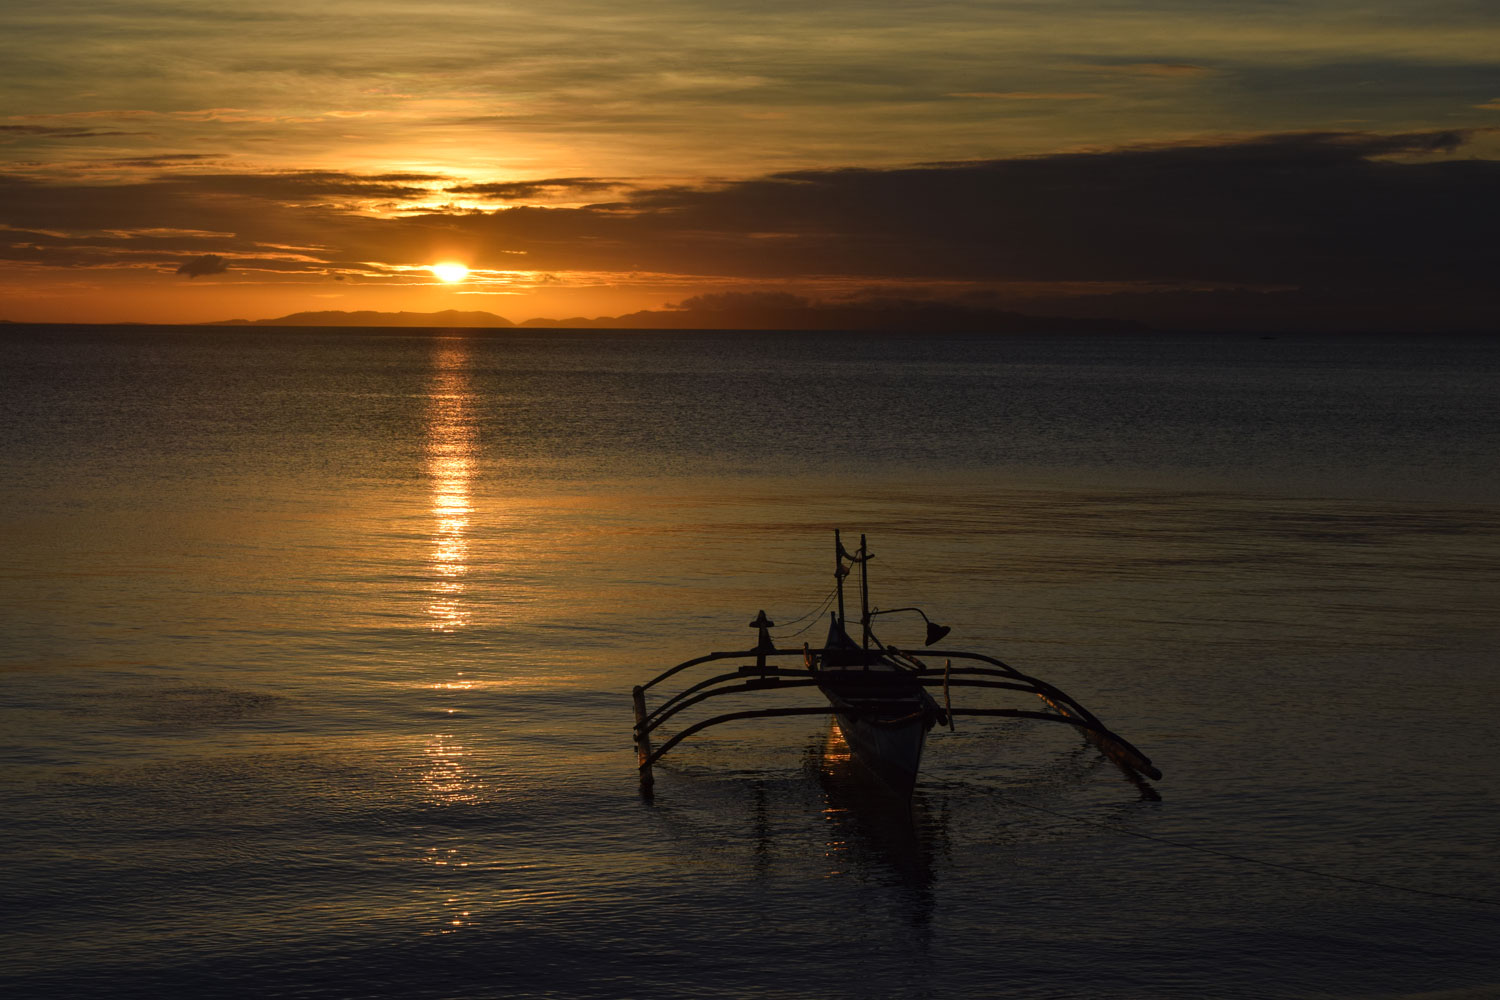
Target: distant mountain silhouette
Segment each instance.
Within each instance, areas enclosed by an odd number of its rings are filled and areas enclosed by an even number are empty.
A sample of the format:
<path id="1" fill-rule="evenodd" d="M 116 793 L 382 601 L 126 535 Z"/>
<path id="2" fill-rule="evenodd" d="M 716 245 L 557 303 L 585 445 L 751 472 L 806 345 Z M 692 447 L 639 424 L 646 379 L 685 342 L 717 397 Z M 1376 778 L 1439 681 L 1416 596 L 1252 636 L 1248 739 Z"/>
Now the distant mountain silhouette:
<path id="1" fill-rule="evenodd" d="M 684 330 L 814 330 L 968 332 L 1114 332 L 1147 330 L 1151 327 L 1131 320 L 1032 315 L 946 301 L 873 298 L 842 302 L 820 302 L 780 293 L 721 293 L 693 297 L 673 306 L 610 317 L 553 319 L 535 318 L 517 324 L 488 312 L 443 311 L 430 313 L 359 311 L 303 312 L 268 320 L 231 320 L 217 325 L 345 327 L 504 328 Z"/>
<path id="2" fill-rule="evenodd" d="M 967 332 L 1110 332 L 1147 330 L 1151 328 L 1135 321 L 1032 315 L 947 301 L 874 298 L 845 302 L 820 302 L 780 293 L 720 293 L 693 297 L 675 306 L 654 310 L 646 310 L 615 317 L 526 320 L 519 325 L 530 328 L 613 329 L 813 330 Z"/>
<path id="3" fill-rule="evenodd" d="M 511 327 L 515 325 L 509 320 L 485 311 L 467 311 L 449 310 L 427 313 L 414 312 L 346 311 L 333 310 L 301 312 L 271 319 L 255 320 L 240 319 L 225 321 L 213 325 L 301 326 L 328 327 L 413 327 L 430 328 L 453 327 L 473 328 L 478 327 Z"/>

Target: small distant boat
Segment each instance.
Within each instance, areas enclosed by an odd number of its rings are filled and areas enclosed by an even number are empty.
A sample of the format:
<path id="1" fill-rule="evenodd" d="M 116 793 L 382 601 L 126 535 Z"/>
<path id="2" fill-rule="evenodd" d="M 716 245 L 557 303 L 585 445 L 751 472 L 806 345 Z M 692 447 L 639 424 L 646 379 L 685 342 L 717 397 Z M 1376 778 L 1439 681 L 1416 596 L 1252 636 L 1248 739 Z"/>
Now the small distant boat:
<path id="1" fill-rule="evenodd" d="M 1136 780 L 1162 777 L 1147 757 L 1122 737 L 1108 730 L 1093 714 L 1061 690 L 984 654 L 942 649 L 924 651 L 922 656 L 945 661 L 940 669 L 909 651 L 879 641 L 871 627 L 875 616 L 914 611 L 927 622 L 927 647 L 940 642 L 951 630 L 932 622 L 920 608 L 870 609 L 867 566 L 873 557 L 862 534 L 858 551 L 849 553 L 835 530 L 837 610 L 833 610 L 823 648 L 776 648 L 768 629 L 776 626 L 762 610 L 750 625 L 757 629 L 757 646 L 743 651 L 714 652 L 683 662 L 633 689 L 635 736 L 641 785 L 648 790 L 653 786 L 652 766 L 682 741 L 711 726 L 744 719 L 799 715 L 833 715 L 855 760 L 895 796 L 908 799 L 916 783 L 927 735 L 937 724 L 952 728 L 954 716 L 994 716 L 1031 719 L 1069 724 Z M 815 706 L 779 706 L 721 714 L 686 726 L 653 750 L 652 734 L 681 712 L 714 697 L 754 691 L 775 691 L 816 686 L 828 703 Z M 1036 695 L 1051 711 L 951 706 L 952 687 L 1004 689 Z M 689 685 L 650 710 L 646 693 L 661 683 L 708 662 L 751 658 L 755 660 Z M 860 616 L 857 622 L 858 640 L 851 636 L 845 610 L 845 578 L 859 569 Z M 801 665 L 776 665 L 773 660 L 800 656 Z M 942 704 L 931 694 L 941 688 Z"/>

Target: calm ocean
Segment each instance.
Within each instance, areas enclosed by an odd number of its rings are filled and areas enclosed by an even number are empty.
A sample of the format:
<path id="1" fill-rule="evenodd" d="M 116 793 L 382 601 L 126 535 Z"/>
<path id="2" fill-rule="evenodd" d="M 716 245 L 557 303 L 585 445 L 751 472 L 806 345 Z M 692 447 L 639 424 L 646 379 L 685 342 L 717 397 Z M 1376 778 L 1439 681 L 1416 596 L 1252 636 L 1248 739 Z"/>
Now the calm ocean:
<path id="1" fill-rule="evenodd" d="M 0 635 L 1 991 L 31 997 L 751 998 L 997 997 L 1454 998 L 1500 996 L 1500 341 L 1480 338 L 717 334 L 0 327 Z M 1150 795 L 1061 726 L 972 718 L 932 735 L 909 817 L 870 791 L 826 720 L 805 716 L 717 727 L 684 744 L 658 768 L 654 802 L 637 792 L 629 688 L 688 656 L 751 645 L 756 611 L 789 624 L 830 591 L 832 528 L 870 536 L 873 603 L 919 606 L 955 631 L 945 645 L 988 652 L 1064 687 L 1149 754 L 1165 774 Z M 919 643 L 921 619 L 894 615 L 880 629 L 888 642 Z"/>

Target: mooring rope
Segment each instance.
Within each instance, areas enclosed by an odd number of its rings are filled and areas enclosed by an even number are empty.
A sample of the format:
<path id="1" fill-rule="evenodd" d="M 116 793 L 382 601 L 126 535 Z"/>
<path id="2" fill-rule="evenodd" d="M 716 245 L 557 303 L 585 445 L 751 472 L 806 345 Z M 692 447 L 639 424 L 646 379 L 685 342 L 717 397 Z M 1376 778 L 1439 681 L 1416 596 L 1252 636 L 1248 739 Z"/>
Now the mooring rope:
<path id="1" fill-rule="evenodd" d="M 1378 880 L 1323 871 L 1307 867 L 1266 860 L 1131 830 L 1087 819 L 1023 801 L 995 792 L 994 796 L 1004 802 L 1041 812 L 1063 819 L 1115 833 L 1221 858 L 1265 867 L 1371 887 L 1483 905 L 1500 906 L 1500 899 L 1472 896 L 1383 882 Z"/>
<path id="2" fill-rule="evenodd" d="M 824 597 L 819 605 L 812 611 L 796 619 L 782 624 L 779 628 L 787 628 L 809 619 L 813 619 L 801 629 L 791 633 L 777 633 L 775 638 L 782 639 L 794 638 L 802 634 L 819 622 L 821 614 L 833 601 L 837 592 L 836 586 Z"/>

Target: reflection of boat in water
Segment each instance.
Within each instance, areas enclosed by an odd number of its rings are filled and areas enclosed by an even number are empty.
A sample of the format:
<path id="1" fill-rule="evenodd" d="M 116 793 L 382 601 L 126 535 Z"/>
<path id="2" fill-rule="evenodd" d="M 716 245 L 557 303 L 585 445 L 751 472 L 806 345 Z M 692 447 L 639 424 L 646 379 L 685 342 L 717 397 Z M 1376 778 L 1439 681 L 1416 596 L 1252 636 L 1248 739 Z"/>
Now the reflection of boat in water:
<path id="1" fill-rule="evenodd" d="M 750 625 L 758 630 L 758 643 L 750 650 L 712 653 L 683 662 L 634 689 L 635 733 L 642 786 L 652 786 L 652 766 L 681 741 L 711 726 L 743 719 L 832 713 L 855 759 L 876 776 L 885 787 L 903 799 L 912 795 L 927 734 L 937 723 L 952 726 L 952 717 L 962 715 L 1025 718 L 1069 724 L 1134 777 L 1161 778 L 1149 759 L 1061 690 L 984 654 L 936 649 L 922 654 L 946 661 L 939 671 L 910 652 L 881 642 L 872 631 L 873 617 L 909 610 L 922 615 L 928 626 L 927 646 L 938 643 L 950 630 L 931 622 L 919 608 L 870 610 L 867 567 L 872 556 L 862 535 L 858 552 L 846 551 L 835 531 L 837 610 L 833 612 L 823 648 L 776 649 L 768 630 L 775 625 L 762 611 Z M 686 726 L 654 750 L 651 735 L 666 721 L 708 699 L 730 694 L 817 686 L 829 703 L 815 707 L 781 706 L 726 713 Z M 952 708 L 950 690 L 955 687 L 1013 690 L 1038 696 L 1051 711 L 982 707 Z M 663 682 L 704 663 L 753 657 L 756 661 L 694 683 L 648 711 L 645 692 Z M 844 582 L 854 566 L 859 568 L 860 596 L 859 641 L 851 637 L 845 611 Z M 801 655 L 801 666 L 777 666 L 773 660 Z M 928 690 L 941 687 L 942 706 Z"/>
<path id="2" fill-rule="evenodd" d="M 946 798 L 939 796 L 935 804 L 922 788 L 914 792 L 908 809 L 891 809 L 889 794 L 855 758 L 837 723 L 830 723 L 822 733 L 810 740 L 804 751 L 804 771 L 815 775 L 823 819 L 825 877 L 853 876 L 887 886 L 892 909 L 915 929 L 929 925 L 936 905 L 933 891 L 935 855 L 948 849 Z"/>

